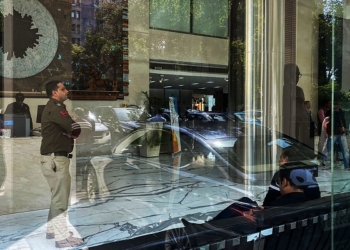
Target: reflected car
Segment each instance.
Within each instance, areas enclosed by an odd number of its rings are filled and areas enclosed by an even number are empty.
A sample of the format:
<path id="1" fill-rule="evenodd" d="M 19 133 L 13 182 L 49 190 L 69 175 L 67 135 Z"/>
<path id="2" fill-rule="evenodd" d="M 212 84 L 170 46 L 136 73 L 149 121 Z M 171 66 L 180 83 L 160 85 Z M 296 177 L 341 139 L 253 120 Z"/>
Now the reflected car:
<path id="1" fill-rule="evenodd" d="M 184 117 L 184 121 L 214 121 L 214 119 L 208 114 L 205 112 L 196 111 L 192 112 L 188 112 Z"/>
<path id="2" fill-rule="evenodd" d="M 258 110 L 246 110 L 248 111 L 235 112 L 234 115 L 235 118 L 238 122 L 243 123 L 253 124 L 259 126 L 263 126 L 262 121 L 262 111 Z"/>
<path id="3" fill-rule="evenodd" d="M 109 130 L 93 113 L 89 111 L 89 118 L 95 121 L 95 131 L 93 137 L 94 135 L 94 141 L 91 148 L 94 155 L 107 154 L 107 155 L 111 154 L 111 134 Z"/>
<path id="4" fill-rule="evenodd" d="M 98 118 L 108 128 L 111 133 L 112 140 L 112 144 L 116 143 L 128 134 L 143 125 L 146 121 L 149 116 L 147 112 L 143 109 L 135 108 L 134 107 L 130 108 L 115 108 L 108 106 L 100 106 L 95 108 L 94 112 Z"/>
<path id="5" fill-rule="evenodd" d="M 306 145 L 294 139 L 277 132 L 273 132 L 267 128 L 255 126 L 255 131 L 250 135 L 240 128 L 233 128 L 229 126 L 216 127 L 216 129 L 207 125 L 201 126 L 188 127 L 180 125 L 179 129 L 182 152 L 186 153 L 199 154 L 205 157 L 215 157 L 218 161 L 218 165 L 228 166 L 229 175 L 233 178 L 236 176 L 252 179 L 257 179 L 262 174 L 261 167 L 266 173 L 266 167 L 272 171 L 271 167 L 274 163 L 274 170 L 276 168 L 280 154 L 284 148 L 291 147 L 297 149 L 300 153 L 306 164 L 312 166 L 319 165 L 315 158 L 314 151 Z M 113 154 L 119 154 L 130 153 L 137 156 L 142 143 L 145 143 L 141 139 L 145 132 L 143 128 L 134 131 L 113 147 Z M 164 124 L 162 130 L 161 153 L 163 148 L 167 149 L 170 154 L 172 151 L 172 144 L 170 139 L 163 140 L 163 137 L 167 138 L 171 138 L 173 127 L 169 124 Z M 247 168 L 252 172 L 247 175 Z M 313 170 L 317 173 L 317 168 Z M 212 122 L 213 125 L 218 123 Z"/>

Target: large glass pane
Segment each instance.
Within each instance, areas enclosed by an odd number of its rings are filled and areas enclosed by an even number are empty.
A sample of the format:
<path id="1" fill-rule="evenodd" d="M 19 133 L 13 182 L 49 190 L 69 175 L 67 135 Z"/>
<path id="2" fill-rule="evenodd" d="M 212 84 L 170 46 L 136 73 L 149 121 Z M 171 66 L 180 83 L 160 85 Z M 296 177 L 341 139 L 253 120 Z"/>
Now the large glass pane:
<path id="1" fill-rule="evenodd" d="M 178 0 L 172 1 L 154 0 L 150 0 L 150 27 L 155 28 L 184 32 L 190 32 L 190 0 Z"/>
<path id="2" fill-rule="evenodd" d="M 1 36 L 0 54 L 0 249 L 51 249 L 55 248 L 154 249 L 350 249 L 349 141 L 350 119 L 350 0 L 296 0 L 84 0 L 78 1 L 18 0 L 1 0 L 0 5 Z"/>
<path id="3" fill-rule="evenodd" d="M 228 37 L 228 0 L 193 0 L 193 33 L 198 34 L 213 36 L 222 37 Z"/>

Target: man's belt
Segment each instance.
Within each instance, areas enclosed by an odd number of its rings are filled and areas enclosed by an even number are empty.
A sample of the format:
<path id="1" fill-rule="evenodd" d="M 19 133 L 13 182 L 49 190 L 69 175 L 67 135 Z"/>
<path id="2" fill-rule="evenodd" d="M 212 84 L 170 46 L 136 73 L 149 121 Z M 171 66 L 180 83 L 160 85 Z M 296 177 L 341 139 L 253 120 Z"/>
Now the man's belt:
<path id="1" fill-rule="evenodd" d="M 55 156 L 62 156 L 69 157 L 70 154 L 68 152 L 62 151 L 57 151 L 59 152 L 55 152 L 46 154 L 43 155 L 49 156 L 53 154 Z"/>

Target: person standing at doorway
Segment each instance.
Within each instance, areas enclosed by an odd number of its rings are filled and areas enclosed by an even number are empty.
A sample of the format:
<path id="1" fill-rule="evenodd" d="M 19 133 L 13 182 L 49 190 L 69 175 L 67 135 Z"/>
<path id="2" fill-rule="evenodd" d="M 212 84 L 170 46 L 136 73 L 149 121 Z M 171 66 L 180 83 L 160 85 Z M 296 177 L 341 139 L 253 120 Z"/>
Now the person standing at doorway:
<path id="1" fill-rule="evenodd" d="M 5 114 L 22 114 L 26 115 L 26 117 L 30 119 L 30 129 L 32 132 L 33 128 L 33 124 L 29 106 L 26 104 L 24 102 L 25 97 L 24 97 L 23 93 L 16 93 L 15 98 L 16 101 L 8 105 L 4 113 Z"/>
<path id="2" fill-rule="evenodd" d="M 51 203 L 48 217 L 46 239 L 55 239 L 55 246 L 59 248 L 68 247 L 74 247 L 83 244 L 83 239 L 74 237 L 72 233 L 68 231 L 67 224 L 67 211 L 68 207 L 71 183 L 71 177 L 69 171 L 70 160 L 71 156 L 69 153 L 72 152 L 74 145 L 74 139 L 78 137 L 80 133 L 80 126 L 74 122 L 63 103 L 67 100 L 68 91 L 61 81 L 51 81 L 45 85 L 47 95 L 50 98 L 43 111 L 41 123 L 42 129 L 42 141 L 40 150 L 41 154 L 41 169 L 50 187 L 51 193 Z"/>

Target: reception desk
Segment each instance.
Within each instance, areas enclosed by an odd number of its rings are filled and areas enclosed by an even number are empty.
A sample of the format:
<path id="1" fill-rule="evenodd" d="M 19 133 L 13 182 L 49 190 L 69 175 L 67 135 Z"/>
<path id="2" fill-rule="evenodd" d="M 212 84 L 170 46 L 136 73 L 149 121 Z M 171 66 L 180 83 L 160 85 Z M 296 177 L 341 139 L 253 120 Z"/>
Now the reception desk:
<path id="1" fill-rule="evenodd" d="M 26 137 L 22 138 L 0 138 L 0 214 L 6 214 L 45 209 L 49 208 L 51 195 L 48 184 L 41 172 L 40 153 L 41 137 Z M 72 179 L 71 198 L 70 200 L 71 204 L 76 203 L 76 177 L 76 162 L 75 157 L 72 158 L 70 168 Z"/>

